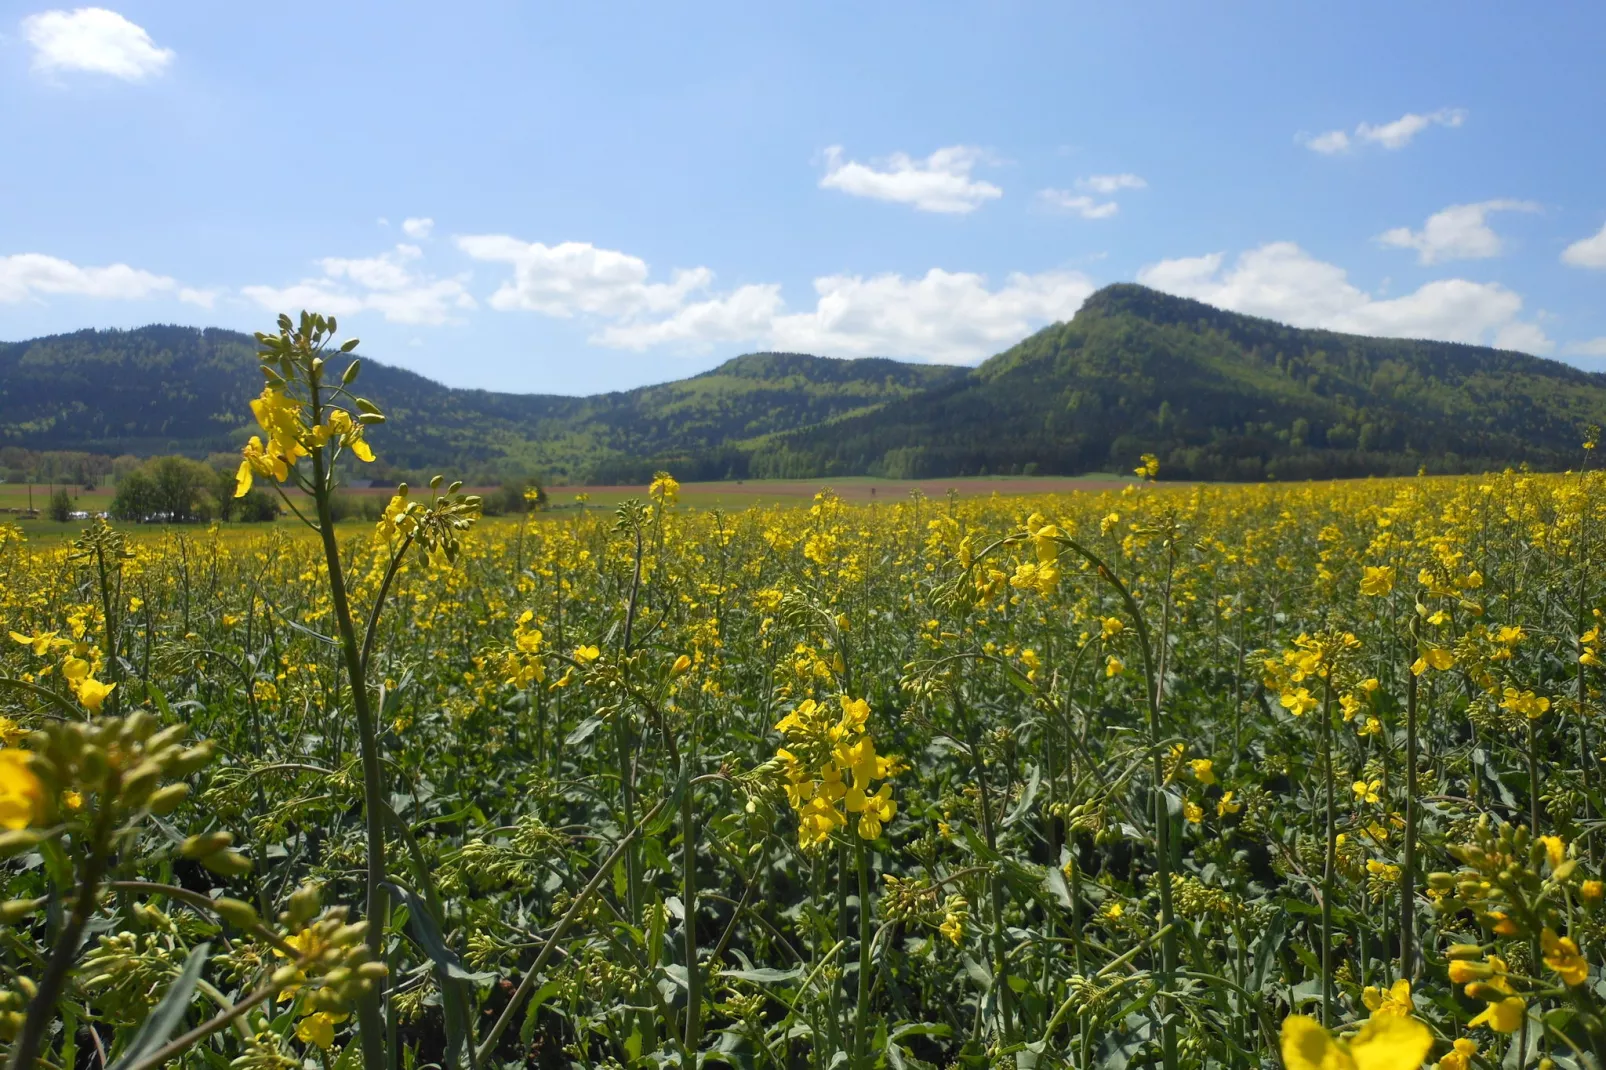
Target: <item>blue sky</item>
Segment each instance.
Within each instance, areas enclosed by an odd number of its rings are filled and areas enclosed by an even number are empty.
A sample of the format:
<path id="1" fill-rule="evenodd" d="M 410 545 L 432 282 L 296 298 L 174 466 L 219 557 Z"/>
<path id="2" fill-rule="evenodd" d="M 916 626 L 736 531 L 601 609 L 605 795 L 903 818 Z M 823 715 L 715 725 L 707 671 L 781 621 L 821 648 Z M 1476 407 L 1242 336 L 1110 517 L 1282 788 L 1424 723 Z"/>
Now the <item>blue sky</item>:
<path id="1" fill-rule="evenodd" d="M 681 377 L 756 348 L 972 363 L 1073 312 L 1098 285 L 1131 280 L 1301 325 L 1495 344 L 1606 367 L 1606 140 L 1600 137 L 1606 9 L 1597 4 L 776 4 L 284 3 L 123 2 L 110 9 L 57 8 L 25 2 L 0 9 L 0 339 L 161 321 L 261 330 L 281 308 L 333 310 L 369 354 L 460 386 L 583 394 Z"/>

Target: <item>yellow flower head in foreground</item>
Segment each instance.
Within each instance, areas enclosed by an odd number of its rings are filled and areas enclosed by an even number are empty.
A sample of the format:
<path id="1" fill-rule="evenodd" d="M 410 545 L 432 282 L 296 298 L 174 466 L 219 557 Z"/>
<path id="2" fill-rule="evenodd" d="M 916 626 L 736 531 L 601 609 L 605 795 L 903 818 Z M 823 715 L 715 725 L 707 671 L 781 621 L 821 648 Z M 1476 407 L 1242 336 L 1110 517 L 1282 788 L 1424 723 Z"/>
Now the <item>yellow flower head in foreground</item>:
<path id="1" fill-rule="evenodd" d="M 43 818 L 45 793 L 43 785 L 28 765 L 29 752 L 14 748 L 0 749 L 0 827 L 10 830 L 19 830 L 37 822 Z"/>
<path id="2" fill-rule="evenodd" d="M 1353 1038 L 1347 1041 L 1336 1038 L 1311 1017 L 1293 1014 L 1283 1021 L 1281 1036 L 1281 1054 L 1286 1070 L 1418 1070 L 1434 1041 L 1426 1026 L 1412 1018 L 1393 1015 L 1375 1016 L 1367 1021 Z"/>
<path id="3" fill-rule="evenodd" d="M 1542 931 L 1543 956 L 1546 965 L 1561 976 L 1562 980 L 1569 986 L 1581 985 L 1588 979 L 1589 969 L 1588 961 L 1583 957 L 1575 941 L 1569 937 L 1560 937 L 1548 927 Z"/>
<path id="4" fill-rule="evenodd" d="M 655 474 L 649 488 L 649 497 L 663 505 L 672 505 L 677 502 L 680 485 L 668 472 L 660 471 Z"/>
<path id="5" fill-rule="evenodd" d="M 1158 459 L 1155 455 L 1146 453 L 1141 456 L 1139 465 L 1134 470 L 1135 474 L 1146 480 L 1153 480 L 1157 478 L 1160 465 Z"/>
<path id="6" fill-rule="evenodd" d="M 1396 573 L 1394 567 L 1382 566 L 1364 566 L 1360 590 L 1363 595 L 1375 597 L 1389 594 L 1394 586 Z"/>
<path id="7" fill-rule="evenodd" d="M 1216 776 L 1213 770 L 1213 760 L 1206 758 L 1190 760 L 1190 765 L 1193 776 L 1202 784 L 1209 785 L 1216 783 Z"/>
<path id="8" fill-rule="evenodd" d="M 1522 715 L 1531 720 L 1537 719 L 1549 710 L 1551 704 L 1548 698 L 1536 695 L 1532 690 L 1519 691 L 1516 687 L 1503 688 L 1503 697 L 1499 707 Z"/>
<path id="9" fill-rule="evenodd" d="M 350 1017 L 347 1013 L 335 1014 L 324 1011 L 318 1011 L 302 1019 L 297 1025 L 296 1035 L 304 1043 L 311 1043 L 326 1051 L 334 1044 L 334 1025 Z"/>
<path id="10" fill-rule="evenodd" d="M 1388 989 L 1384 990 L 1376 986 L 1368 986 L 1363 990 L 1362 1001 L 1374 1017 L 1407 1016 L 1411 1013 L 1413 1006 L 1410 981 L 1403 978 L 1398 980 Z"/>
<path id="11" fill-rule="evenodd" d="M 1436 1070 L 1471 1070 L 1472 1062 L 1472 1057 L 1478 1053 L 1478 1045 L 1473 1041 L 1464 1037 L 1455 1039 L 1452 1050 L 1440 1058 L 1436 1065 Z"/>

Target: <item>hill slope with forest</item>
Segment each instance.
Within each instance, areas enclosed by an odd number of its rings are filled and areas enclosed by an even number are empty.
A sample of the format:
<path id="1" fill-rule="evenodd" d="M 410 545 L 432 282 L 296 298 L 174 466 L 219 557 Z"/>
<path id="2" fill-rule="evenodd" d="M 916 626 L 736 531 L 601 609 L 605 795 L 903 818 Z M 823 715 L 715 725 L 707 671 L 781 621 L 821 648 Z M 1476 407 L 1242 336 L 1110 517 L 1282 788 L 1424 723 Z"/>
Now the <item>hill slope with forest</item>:
<path id="1" fill-rule="evenodd" d="M 885 406 L 869 419 L 851 417 L 771 441 L 754 463 L 773 472 L 863 471 L 908 478 L 987 472 L 1074 473 L 1113 468 L 1124 471 L 1143 452 L 1159 455 L 1166 477 L 1212 479 L 1306 478 L 1415 472 L 1424 463 L 1434 472 L 1481 470 L 1525 463 L 1544 469 L 1576 467 L 1585 425 L 1606 422 L 1606 377 L 1551 360 L 1478 346 L 1369 337 L 1295 328 L 1123 283 L 1091 296 L 1071 321 L 1046 328 L 957 380 Z"/>
<path id="2" fill-rule="evenodd" d="M 558 479 L 606 478 L 615 470 L 635 478 L 645 458 L 698 455 L 700 465 L 713 467 L 734 444 L 856 413 L 963 375 L 963 369 L 873 359 L 843 361 L 797 354 L 762 353 L 737 357 L 706 373 L 669 383 L 584 398 L 452 389 L 408 371 L 366 358 L 361 389 L 391 417 L 370 435 L 383 460 L 400 470 L 440 469 L 485 476 L 537 472 Z M 0 346 L 0 446 L 143 456 L 173 452 L 197 457 L 237 450 L 252 430 L 248 401 L 262 389 L 254 339 L 233 331 L 154 325 L 130 331 L 90 330 Z"/>
<path id="3" fill-rule="evenodd" d="M 664 466 L 684 478 L 869 476 L 917 478 L 990 473 L 1070 474 L 1130 468 L 1141 453 L 1158 454 L 1166 477 L 1210 479 L 1300 478 L 1499 468 L 1524 463 L 1546 470 L 1577 466 L 1582 428 L 1606 421 L 1606 378 L 1556 361 L 1483 347 L 1303 330 L 1123 283 L 1093 294 L 1071 321 L 1050 326 L 974 368 L 766 353 L 737 357 L 704 374 L 634 390 L 578 398 L 453 389 L 377 361 L 366 360 L 362 388 L 392 419 L 372 436 L 382 458 L 395 471 L 445 470 L 478 480 L 533 472 L 558 481 L 637 482 Z M 235 332 L 156 325 L 132 331 L 87 331 L 0 346 L 0 446 L 134 455 L 231 453 L 250 432 L 247 402 L 261 388 L 252 338 Z"/>

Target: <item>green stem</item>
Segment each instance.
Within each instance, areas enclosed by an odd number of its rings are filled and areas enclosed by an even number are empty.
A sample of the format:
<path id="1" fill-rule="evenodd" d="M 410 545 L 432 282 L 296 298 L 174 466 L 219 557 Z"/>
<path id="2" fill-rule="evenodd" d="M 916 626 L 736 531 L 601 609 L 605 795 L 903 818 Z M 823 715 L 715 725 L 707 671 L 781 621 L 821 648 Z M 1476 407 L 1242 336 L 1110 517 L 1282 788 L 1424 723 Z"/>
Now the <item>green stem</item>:
<path id="1" fill-rule="evenodd" d="M 854 1066 L 863 1070 L 868 1069 L 867 1051 L 869 1036 L 872 943 L 870 937 L 871 914 L 870 900 L 869 852 L 867 843 L 861 841 L 857 848 L 859 903 L 859 954 L 854 1044 Z"/>
<path id="2" fill-rule="evenodd" d="M 369 923 L 366 939 L 372 959 L 384 961 L 384 936 L 389 914 L 389 896 L 384 883 L 386 876 L 384 822 L 386 801 L 383 787 L 379 741 L 367 691 L 363 658 L 353 622 L 331 510 L 331 474 L 327 467 L 323 448 L 314 447 L 311 451 L 314 497 L 334 612 L 357 720 L 364 789 L 364 810 L 367 843 L 365 915 Z M 387 1070 L 383 1016 L 384 985 L 378 982 L 357 1004 L 364 1070 Z M 321 417 L 318 371 L 309 374 L 311 411 Z"/>
<path id="3" fill-rule="evenodd" d="M 1321 898 L 1322 1025 L 1330 1028 L 1333 1017 L 1334 989 L 1332 958 L 1332 931 L 1333 917 L 1332 904 L 1336 871 L 1336 805 L 1331 736 L 1332 681 L 1329 673 L 1326 684 L 1319 728 L 1321 756 L 1325 789 L 1325 840 Z"/>

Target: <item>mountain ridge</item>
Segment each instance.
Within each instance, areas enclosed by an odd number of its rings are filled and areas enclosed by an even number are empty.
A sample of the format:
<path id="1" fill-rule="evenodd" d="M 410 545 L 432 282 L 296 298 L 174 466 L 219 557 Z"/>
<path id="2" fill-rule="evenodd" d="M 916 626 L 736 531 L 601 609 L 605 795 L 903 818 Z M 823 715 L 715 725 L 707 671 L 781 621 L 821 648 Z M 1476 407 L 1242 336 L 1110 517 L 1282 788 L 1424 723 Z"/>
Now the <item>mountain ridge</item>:
<path id="1" fill-rule="evenodd" d="M 663 466 L 688 479 L 869 475 L 913 478 L 989 473 L 1069 474 L 1130 467 L 1140 453 L 1156 453 L 1167 476 L 1208 479 L 1292 478 L 1484 469 L 1524 463 L 1543 469 L 1576 466 L 1582 427 L 1606 421 L 1606 377 L 1539 356 L 1457 343 L 1380 338 L 1297 328 L 1126 283 L 1090 295 L 1072 319 L 1051 325 L 974 367 L 774 352 L 745 353 L 687 378 L 593 396 L 517 394 L 449 387 L 381 361 L 365 360 L 363 390 L 392 416 L 374 443 L 392 470 L 433 469 L 480 476 L 535 472 L 564 481 L 633 482 Z M 230 453 L 249 432 L 247 402 L 260 388 L 252 338 L 223 329 L 155 325 L 127 331 L 87 331 L 0 345 L 0 446 L 138 453 Z"/>

